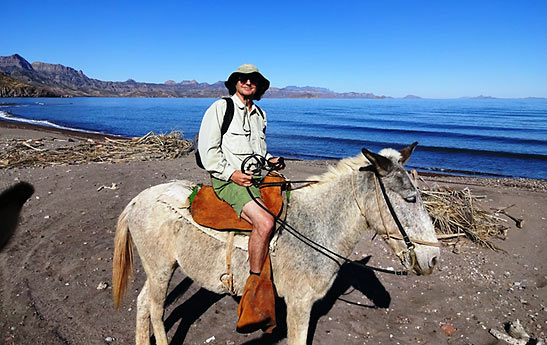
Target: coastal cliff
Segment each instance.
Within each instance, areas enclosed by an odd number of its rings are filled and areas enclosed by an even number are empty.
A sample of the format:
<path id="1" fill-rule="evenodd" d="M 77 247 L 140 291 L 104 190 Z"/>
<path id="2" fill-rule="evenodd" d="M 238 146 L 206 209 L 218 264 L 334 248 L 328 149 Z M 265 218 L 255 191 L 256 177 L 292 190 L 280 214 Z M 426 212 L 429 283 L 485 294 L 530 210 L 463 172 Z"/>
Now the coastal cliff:
<path id="1" fill-rule="evenodd" d="M 170 79 L 162 84 L 138 82 L 129 78 L 126 82 L 105 81 L 90 78 L 80 70 L 58 64 L 39 62 L 30 63 L 18 54 L 8 56 L 0 56 L 0 71 L 4 76 L 0 81 L 1 97 L 157 97 L 180 98 L 215 98 L 229 95 L 222 80 L 211 84 L 185 80 L 178 83 Z M 288 86 L 284 88 L 271 87 L 264 96 L 270 98 L 369 98 L 374 99 L 391 97 L 377 96 L 372 93 L 337 93 L 325 88 Z"/>
<path id="2" fill-rule="evenodd" d="M 49 90 L 43 88 L 35 87 L 26 83 L 22 82 L 10 77 L 4 73 L 0 72 L 0 97 L 55 97 L 60 96 Z"/>

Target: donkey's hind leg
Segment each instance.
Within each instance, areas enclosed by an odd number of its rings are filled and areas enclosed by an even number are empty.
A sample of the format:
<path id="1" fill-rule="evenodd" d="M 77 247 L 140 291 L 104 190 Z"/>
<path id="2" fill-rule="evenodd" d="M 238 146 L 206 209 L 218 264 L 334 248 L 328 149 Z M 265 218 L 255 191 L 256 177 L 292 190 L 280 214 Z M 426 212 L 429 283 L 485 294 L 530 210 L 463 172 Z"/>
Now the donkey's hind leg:
<path id="1" fill-rule="evenodd" d="M 147 280 L 138 296 L 137 301 L 137 308 L 136 331 L 136 345 L 150 345 L 150 335 L 149 331 L 150 319 L 150 301 L 148 284 L 148 280 Z"/>
<path id="2" fill-rule="evenodd" d="M 168 269 L 167 267 L 160 271 L 156 271 L 154 277 L 149 277 L 147 281 L 148 283 L 148 292 L 150 307 L 150 317 L 157 345 L 168 345 L 165 328 L 163 323 L 164 305 L 169 281 L 174 270 L 174 266 L 170 266 Z"/>

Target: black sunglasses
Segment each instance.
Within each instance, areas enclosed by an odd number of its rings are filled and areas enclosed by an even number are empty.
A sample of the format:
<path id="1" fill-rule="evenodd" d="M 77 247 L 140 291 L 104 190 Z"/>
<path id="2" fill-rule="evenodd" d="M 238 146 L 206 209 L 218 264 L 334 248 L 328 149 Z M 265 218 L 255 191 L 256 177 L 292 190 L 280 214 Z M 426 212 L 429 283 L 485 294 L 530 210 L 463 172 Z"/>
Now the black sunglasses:
<path id="1" fill-rule="evenodd" d="M 237 80 L 244 84 L 248 81 L 252 82 L 251 83 L 251 84 L 258 85 L 258 84 L 260 80 L 259 76 L 255 74 L 239 74 Z"/>

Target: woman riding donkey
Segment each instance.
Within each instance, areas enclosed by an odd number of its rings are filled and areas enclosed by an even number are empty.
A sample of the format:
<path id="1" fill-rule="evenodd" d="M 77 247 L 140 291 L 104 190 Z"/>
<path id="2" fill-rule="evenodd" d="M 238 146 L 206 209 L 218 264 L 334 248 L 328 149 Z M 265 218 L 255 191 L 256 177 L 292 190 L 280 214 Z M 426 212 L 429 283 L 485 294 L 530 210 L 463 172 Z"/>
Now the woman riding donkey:
<path id="1" fill-rule="evenodd" d="M 265 320 L 258 320 L 245 316 L 260 312 L 260 301 L 253 298 L 256 294 L 256 289 L 261 283 L 260 275 L 263 268 L 269 272 L 269 259 L 266 263 L 269 244 L 275 223 L 274 218 L 252 199 L 248 189 L 257 201 L 262 203 L 260 189 L 253 184 L 252 172 L 240 170 L 243 160 L 253 153 L 265 157 L 274 169 L 279 170 L 285 167 L 283 160 L 268 153 L 265 136 L 267 122 L 265 113 L 253 102 L 259 100 L 269 87 L 270 83 L 258 70 L 256 66 L 249 64 L 244 64 L 231 74 L 225 84 L 229 91 L 231 97 L 218 100 L 207 109 L 200 126 L 197 150 L 200 164 L 210 173 L 214 191 L 219 198 L 231 205 L 238 215 L 253 226 L 248 242 L 250 275 L 246 283 L 238 311 L 239 317 L 238 332 L 252 332 L 259 329 L 270 332 L 275 327 L 275 315 L 265 315 Z"/>

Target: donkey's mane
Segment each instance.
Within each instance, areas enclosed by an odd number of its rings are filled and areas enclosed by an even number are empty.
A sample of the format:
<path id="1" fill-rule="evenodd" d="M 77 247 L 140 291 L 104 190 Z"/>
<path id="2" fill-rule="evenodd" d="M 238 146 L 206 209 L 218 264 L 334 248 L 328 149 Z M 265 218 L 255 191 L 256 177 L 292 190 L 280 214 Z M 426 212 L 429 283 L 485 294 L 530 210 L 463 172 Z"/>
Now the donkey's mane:
<path id="1" fill-rule="evenodd" d="M 371 164 L 367 158 L 360 152 L 358 155 L 346 158 L 340 160 L 336 166 L 329 166 L 327 171 L 321 175 L 315 176 L 310 177 L 310 180 L 314 180 L 319 181 L 318 184 L 327 183 L 328 182 L 357 170 L 362 167 L 368 166 Z M 400 160 L 401 156 L 400 152 L 390 148 L 385 148 L 380 151 L 379 154 L 393 161 L 393 162 L 397 162 Z M 310 185 L 311 188 L 317 184 L 313 184 L 315 185 Z"/>

